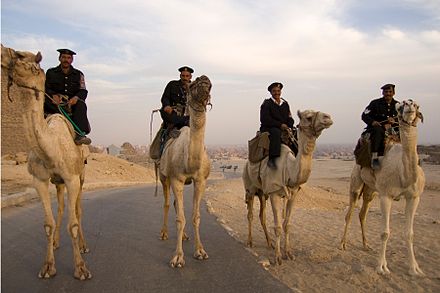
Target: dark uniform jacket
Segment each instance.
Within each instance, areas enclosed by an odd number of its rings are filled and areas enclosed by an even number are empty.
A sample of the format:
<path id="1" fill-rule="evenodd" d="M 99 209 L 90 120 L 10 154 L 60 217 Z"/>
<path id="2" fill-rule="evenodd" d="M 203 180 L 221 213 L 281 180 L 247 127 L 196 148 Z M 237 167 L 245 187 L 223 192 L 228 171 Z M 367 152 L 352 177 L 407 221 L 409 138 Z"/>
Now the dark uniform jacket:
<path id="1" fill-rule="evenodd" d="M 68 74 L 66 76 L 63 72 L 60 65 L 53 68 L 48 69 L 46 75 L 46 80 L 45 87 L 46 93 L 52 96 L 56 94 L 66 95 L 70 98 L 76 96 L 80 99 L 84 101 L 86 100 L 88 92 L 86 88 L 84 76 L 80 70 L 76 69 L 72 66 Z"/>
<path id="2" fill-rule="evenodd" d="M 392 99 L 390 104 L 388 105 L 383 97 L 371 101 L 362 114 L 361 118 L 367 125 L 367 129 L 373 128 L 372 127 L 373 120 L 379 122 L 383 125 L 386 120 L 390 117 L 397 117 L 397 111 L 395 107 L 397 100 Z"/>
<path id="3" fill-rule="evenodd" d="M 181 80 L 173 80 L 168 83 L 165 89 L 161 99 L 162 107 L 162 109 L 166 107 L 167 106 L 171 106 L 171 107 L 175 106 L 179 104 L 183 106 L 187 105 L 186 104 L 186 99 L 185 90 L 183 84 Z"/>
<path id="4" fill-rule="evenodd" d="M 280 128 L 282 124 L 286 124 L 289 128 L 293 128 L 294 123 L 294 119 L 292 117 L 290 110 L 289 104 L 283 99 L 282 100 L 284 101 L 281 106 L 276 104 L 271 98 L 267 98 L 262 104 L 260 108 L 260 119 L 261 125 L 260 130 L 263 131 L 267 130 L 267 129 L 275 127 Z"/>

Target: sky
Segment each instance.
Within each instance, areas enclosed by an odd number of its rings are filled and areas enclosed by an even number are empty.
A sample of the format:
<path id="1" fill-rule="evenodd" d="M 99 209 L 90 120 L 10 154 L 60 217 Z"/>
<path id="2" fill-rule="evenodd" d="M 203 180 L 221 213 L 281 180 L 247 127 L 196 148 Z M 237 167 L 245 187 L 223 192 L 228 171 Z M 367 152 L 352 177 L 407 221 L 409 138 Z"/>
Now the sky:
<path id="1" fill-rule="evenodd" d="M 137 145 L 150 144 L 150 124 L 152 110 L 160 108 L 160 99 L 167 82 L 179 79 L 178 68 L 185 65 L 194 68 L 193 79 L 201 75 L 207 75 L 212 83 L 212 109 L 208 111 L 205 141 L 208 145 L 243 145 L 254 136 L 259 127 L 259 111 L 261 103 L 270 96 L 267 86 L 275 81 L 284 83 L 282 97 L 288 101 L 297 124 L 297 110 L 313 109 L 331 114 L 334 125 L 322 134 L 317 143 L 355 143 L 365 126 L 360 117 L 362 112 L 372 99 L 381 97 L 380 87 L 387 83 L 396 84 L 396 100 L 413 99 L 419 103 L 426 122 L 419 125 L 419 144 L 440 143 L 440 32 L 440 0 L 307 0 L 254 0 L 189 0 L 185 1 L 115 0 L 74 1 L 68 5 L 58 0 L 1 0 L 1 41 L 3 45 L 22 51 L 41 52 L 44 57 L 41 65 L 44 70 L 59 65 L 57 48 L 69 48 L 77 52 L 73 65 L 84 73 L 89 94 L 87 100 L 89 118 L 92 128 L 90 135 L 94 145 L 120 145 L 125 142 Z M 161 122 L 159 114 L 153 116 L 153 137 Z"/>

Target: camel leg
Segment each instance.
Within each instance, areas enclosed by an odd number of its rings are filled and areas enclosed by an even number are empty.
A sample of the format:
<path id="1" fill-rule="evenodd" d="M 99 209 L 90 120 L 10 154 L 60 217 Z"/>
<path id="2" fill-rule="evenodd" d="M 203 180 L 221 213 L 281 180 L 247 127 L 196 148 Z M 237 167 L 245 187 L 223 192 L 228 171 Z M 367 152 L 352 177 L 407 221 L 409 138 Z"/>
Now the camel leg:
<path id="1" fill-rule="evenodd" d="M 424 276 L 424 272 L 420 268 L 415 258 L 413 246 L 413 241 L 414 233 L 413 228 L 414 220 L 414 216 L 420 200 L 420 196 L 416 194 L 414 197 L 407 198 L 406 201 L 405 216 L 406 214 L 406 227 L 408 255 L 409 260 L 410 264 L 409 275 Z"/>
<path id="2" fill-rule="evenodd" d="M 345 223 L 343 236 L 340 243 L 340 250 L 346 250 L 347 242 L 347 234 L 349 226 L 351 222 L 351 218 L 357 202 L 359 198 L 363 191 L 364 184 L 361 178 L 359 165 L 355 165 L 352 171 L 351 175 L 350 186 L 350 190 L 349 207 L 346 214 L 345 219 Z"/>
<path id="3" fill-rule="evenodd" d="M 372 201 L 375 197 L 377 193 L 367 187 L 365 187 L 363 194 L 363 202 L 362 207 L 359 213 L 359 218 L 361 226 L 362 238 L 363 242 L 363 246 L 365 250 L 371 250 L 371 248 L 368 244 L 367 242 L 365 230 L 366 230 L 366 220 L 369 209 L 370 206 Z"/>
<path id="4" fill-rule="evenodd" d="M 282 227 L 281 229 L 282 211 L 283 207 L 282 206 L 282 198 L 277 194 L 272 194 L 270 197 L 271 201 L 274 219 L 274 227 L 276 240 L 275 243 L 275 264 L 277 264 L 281 265 L 282 263 L 282 258 L 280 246 L 281 240 L 281 235 Z"/>
<path id="5" fill-rule="evenodd" d="M 183 241 L 186 241 L 190 239 L 189 237 L 186 233 L 185 229 L 184 227 L 183 236 Z M 176 204 L 175 200 L 173 203 L 173 205 L 176 213 L 177 213 Z"/>
<path id="6" fill-rule="evenodd" d="M 273 249 L 274 247 L 268 232 L 266 224 L 266 198 L 263 194 L 259 194 L 258 199 L 259 197 L 260 205 L 260 211 L 259 215 L 260 221 L 264 231 L 267 243 L 267 247 Z"/>
<path id="7" fill-rule="evenodd" d="M 290 193 L 290 197 L 285 201 L 288 201 L 284 204 L 285 211 L 285 215 L 283 224 L 283 228 L 285 236 L 284 249 L 286 256 L 288 259 L 292 260 L 294 259 L 293 254 L 290 243 L 290 236 L 289 232 L 290 226 L 290 221 L 295 201 L 295 199 L 300 189 L 298 188 L 294 188 L 289 191 Z"/>
<path id="8" fill-rule="evenodd" d="M 35 188 L 41 199 L 43 206 L 45 214 L 45 220 L 44 227 L 47 239 L 47 246 L 46 257 L 43 265 L 38 275 L 39 278 L 48 278 L 52 277 L 56 274 L 54 252 L 54 244 L 55 222 L 52 211 L 50 195 L 48 189 L 49 179 L 45 180 L 40 180 L 34 177 L 33 182 Z"/>
<path id="9" fill-rule="evenodd" d="M 185 228 L 186 221 L 184 213 L 183 196 L 184 182 L 179 181 L 176 179 L 171 179 L 171 185 L 175 197 L 176 211 L 177 240 L 176 250 L 174 255 L 169 264 L 173 267 L 182 267 L 185 265 L 183 249 L 182 245 L 184 226 Z"/>
<path id="10" fill-rule="evenodd" d="M 79 244 L 80 252 L 83 253 L 87 253 L 90 251 L 86 243 L 82 226 L 82 205 L 81 201 L 82 197 L 82 187 L 84 182 L 84 178 L 82 176 L 80 179 L 80 189 L 78 197 L 76 203 L 76 213 L 79 225 Z"/>
<path id="11" fill-rule="evenodd" d="M 387 266 L 386 256 L 386 252 L 387 242 L 389 238 L 390 234 L 389 224 L 391 211 L 392 199 L 386 194 L 380 194 L 380 204 L 382 216 L 382 232 L 381 236 L 382 244 L 379 256 L 377 271 L 380 274 L 391 274 Z"/>
<path id="12" fill-rule="evenodd" d="M 77 209 L 76 209 L 78 197 L 80 196 L 80 177 L 74 177 L 68 181 L 66 181 L 66 185 L 68 194 L 68 208 L 69 216 L 67 229 L 71 237 L 73 250 L 74 262 L 74 277 L 81 280 L 86 280 L 91 278 L 92 276 L 90 272 L 86 267 L 85 263 L 82 257 L 80 252 L 79 241 L 79 222 L 77 216 Z"/>
<path id="13" fill-rule="evenodd" d="M 167 240 L 168 238 L 168 227 L 167 229 L 168 223 L 168 215 L 170 204 L 170 182 L 168 178 L 164 179 L 161 178 L 161 183 L 162 183 L 164 199 L 163 212 L 163 225 L 161 229 L 160 235 L 160 239 L 163 240 Z"/>
<path id="14" fill-rule="evenodd" d="M 205 178 L 201 180 L 194 180 L 194 188 L 192 220 L 194 229 L 195 243 L 195 247 L 194 258 L 201 260 L 208 259 L 208 255 L 204 249 L 200 236 L 200 203 L 205 191 L 206 182 Z"/>
<path id="15" fill-rule="evenodd" d="M 54 247 L 55 251 L 58 247 L 59 249 L 60 241 L 60 229 L 62 221 L 64 209 L 64 195 L 65 185 L 63 184 L 57 184 L 56 187 L 57 193 L 58 207 L 56 224 L 54 238 Z"/>
<path id="16" fill-rule="evenodd" d="M 248 235 L 247 246 L 249 247 L 253 247 L 252 236 L 252 227 L 253 215 L 253 211 L 254 195 L 250 196 L 246 196 L 246 201 L 248 213 L 247 212 L 248 226 Z"/>

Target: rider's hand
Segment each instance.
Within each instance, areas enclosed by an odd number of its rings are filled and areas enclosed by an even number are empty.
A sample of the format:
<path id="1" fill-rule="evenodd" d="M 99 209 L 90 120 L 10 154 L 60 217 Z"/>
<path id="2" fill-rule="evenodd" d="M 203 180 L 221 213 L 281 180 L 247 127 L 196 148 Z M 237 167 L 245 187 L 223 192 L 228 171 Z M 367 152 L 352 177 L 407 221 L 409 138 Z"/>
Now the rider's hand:
<path id="1" fill-rule="evenodd" d="M 388 117 L 388 122 L 392 124 L 396 123 L 395 122 L 394 118 L 392 117 Z"/>
<path id="2" fill-rule="evenodd" d="M 61 102 L 61 97 L 58 95 L 53 95 L 52 98 L 52 103 L 56 105 L 59 105 Z"/>
<path id="3" fill-rule="evenodd" d="M 172 107 L 168 106 L 166 106 L 166 108 L 165 106 L 163 110 L 168 114 L 171 114 L 173 110 Z"/>
<path id="4" fill-rule="evenodd" d="M 71 105 L 71 106 L 76 104 L 79 98 L 75 96 L 73 97 L 70 99 L 69 98 L 68 104 Z"/>
<path id="5" fill-rule="evenodd" d="M 373 121 L 372 124 L 372 126 L 381 126 L 381 124 L 379 122 L 375 121 Z"/>

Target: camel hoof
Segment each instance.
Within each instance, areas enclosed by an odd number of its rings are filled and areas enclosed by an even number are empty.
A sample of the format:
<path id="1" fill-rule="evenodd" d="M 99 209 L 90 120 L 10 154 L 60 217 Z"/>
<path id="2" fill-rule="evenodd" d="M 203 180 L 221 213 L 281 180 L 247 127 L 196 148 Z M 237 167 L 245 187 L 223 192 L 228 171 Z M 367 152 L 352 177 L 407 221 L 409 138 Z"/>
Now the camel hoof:
<path id="1" fill-rule="evenodd" d="M 45 263 L 41 269 L 38 275 L 39 278 L 43 278 L 47 279 L 52 277 L 56 275 L 56 271 L 55 266 L 53 263 L 49 264 L 50 263 Z"/>
<path id="2" fill-rule="evenodd" d="M 282 256 L 277 256 L 276 255 L 274 264 L 281 265 L 282 263 Z"/>
<path id="3" fill-rule="evenodd" d="M 346 249 L 346 243 L 345 242 L 341 242 L 339 249 L 345 251 Z"/>
<path id="4" fill-rule="evenodd" d="M 160 238 L 160 240 L 167 240 L 168 238 L 168 233 L 166 232 L 161 231 Z"/>
<path id="5" fill-rule="evenodd" d="M 425 276 L 424 272 L 417 266 L 415 267 L 414 267 L 409 270 L 409 274 L 412 276 L 423 277 Z"/>
<path id="6" fill-rule="evenodd" d="M 372 251 L 373 249 L 368 245 L 364 245 L 363 247 L 364 251 Z"/>
<path id="7" fill-rule="evenodd" d="M 183 235 L 182 240 L 185 241 L 189 240 L 190 238 L 184 231 Z"/>
<path id="8" fill-rule="evenodd" d="M 286 258 L 290 260 L 294 260 L 294 256 L 292 252 L 291 251 L 287 251 L 286 254 Z"/>
<path id="9" fill-rule="evenodd" d="M 246 246 L 252 248 L 253 246 L 253 244 L 251 240 L 246 242 Z"/>
<path id="10" fill-rule="evenodd" d="M 80 248 L 80 253 L 82 254 L 87 253 L 91 252 L 90 251 L 88 247 L 82 247 L 84 248 Z"/>
<path id="11" fill-rule="evenodd" d="M 203 249 L 196 250 L 194 254 L 194 258 L 200 260 L 208 259 L 209 257 L 205 250 L 202 248 Z"/>
<path id="12" fill-rule="evenodd" d="M 390 273 L 390 272 L 386 265 L 381 265 L 379 266 L 378 266 L 376 270 L 378 274 L 383 275 L 389 275 Z"/>
<path id="13" fill-rule="evenodd" d="M 92 274 L 90 272 L 86 267 L 84 263 L 81 263 L 83 264 L 77 266 L 75 269 L 74 277 L 77 279 L 82 280 L 87 280 L 92 278 Z"/>
<path id="14" fill-rule="evenodd" d="M 182 268 L 185 264 L 185 262 L 183 254 L 182 255 L 176 254 L 170 262 L 171 267 L 176 268 Z"/>

